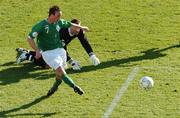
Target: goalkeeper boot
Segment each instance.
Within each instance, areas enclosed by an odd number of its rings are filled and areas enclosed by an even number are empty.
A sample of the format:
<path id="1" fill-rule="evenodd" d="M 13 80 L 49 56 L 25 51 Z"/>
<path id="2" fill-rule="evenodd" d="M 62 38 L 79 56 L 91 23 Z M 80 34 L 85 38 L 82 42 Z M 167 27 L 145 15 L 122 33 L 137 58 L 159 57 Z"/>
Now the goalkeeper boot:
<path id="1" fill-rule="evenodd" d="M 79 86 L 75 85 L 74 88 L 74 92 L 80 94 L 78 95 L 82 95 L 84 92 Z"/>
<path id="2" fill-rule="evenodd" d="M 23 48 L 16 48 L 16 51 L 19 52 L 23 52 L 23 51 L 27 52 L 29 51 Z"/>
<path id="3" fill-rule="evenodd" d="M 18 64 L 19 64 L 25 60 L 26 60 L 27 56 L 26 57 L 27 52 L 26 51 L 22 51 L 21 53 L 20 51 L 18 55 L 17 53 L 16 62 Z"/>

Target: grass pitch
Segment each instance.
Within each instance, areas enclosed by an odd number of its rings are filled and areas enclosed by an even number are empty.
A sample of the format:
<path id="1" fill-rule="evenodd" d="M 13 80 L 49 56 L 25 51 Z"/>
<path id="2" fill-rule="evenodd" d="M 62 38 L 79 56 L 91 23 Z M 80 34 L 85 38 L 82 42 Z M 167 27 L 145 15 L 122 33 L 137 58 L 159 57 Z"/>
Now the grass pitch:
<path id="1" fill-rule="evenodd" d="M 1 0 L 0 3 L 0 90 L 0 117 L 36 117 L 71 118 L 97 118 L 104 117 L 104 114 L 108 108 L 117 92 L 123 85 L 134 68 L 139 67 L 140 69 L 132 81 L 111 113 L 108 117 L 113 118 L 117 118 L 121 117 L 126 118 L 176 118 L 180 117 L 180 82 L 179 78 L 180 74 L 180 65 L 179 61 L 180 57 L 179 43 L 180 37 L 180 4 L 178 0 L 117 0 L 90 0 L 86 1 L 80 0 L 73 1 L 45 0 Z M 31 63 L 26 62 L 19 65 L 15 65 L 15 48 L 20 47 L 25 47 L 31 49 L 26 40 L 27 35 L 33 25 L 38 21 L 47 18 L 48 7 L 55 4 L 59 5 L 63 12 L 63 18 L 69 20 L 73 18 L 78 18 L 82 21 L 82 25 L 88 26 L 91 31 L 87 33 L 90 42 L 97 56 L 101 61 L 101 65 L 95 67 L 90 64 L 88 57 L 78 40 L 74 40 L 69 46 L 69 51 L 73 58 L 81 62 L 82 70 L 78 72 L 73 72 L 71 68 L 67 70 L 69 74 L 77 84 L 83 88 L 86 93 L 82 96 L 76 95 L 67 85 L 62 84 L 57 92 L 49 98 L 44 97 L 54 81 L 54 72 L 51 70 L 43 70 L 33 66 Z M 145 75 L 150 76 L 154 79 L 155 85 L 153 89 L 149 91 L 145 91 L 140 88 L 138 84 L 140 78 Z"/>

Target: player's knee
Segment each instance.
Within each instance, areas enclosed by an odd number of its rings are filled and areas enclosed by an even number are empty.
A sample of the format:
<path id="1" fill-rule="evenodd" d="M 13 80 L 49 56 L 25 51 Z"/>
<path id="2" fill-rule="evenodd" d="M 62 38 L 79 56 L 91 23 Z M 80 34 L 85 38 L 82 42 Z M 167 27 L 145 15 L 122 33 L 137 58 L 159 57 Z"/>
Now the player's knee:
<path id="1" fill-rule="evenodd" d="M 63 68 L 59 67 L 56 69 L 56 74 L 57 78 L 60 78 L 60 80 L 63 76 L 64 72 Z"/>

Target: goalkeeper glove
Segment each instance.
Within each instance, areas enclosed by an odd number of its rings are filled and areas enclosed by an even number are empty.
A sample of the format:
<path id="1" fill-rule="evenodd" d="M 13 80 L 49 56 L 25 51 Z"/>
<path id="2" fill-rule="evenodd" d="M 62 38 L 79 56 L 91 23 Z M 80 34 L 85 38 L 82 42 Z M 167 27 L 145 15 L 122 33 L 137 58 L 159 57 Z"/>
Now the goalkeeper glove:
<path id="1" fill-rule="evenodd" d="M 97 58 L 95 54 L 94 54 L 90 56 L 90 59 L 94 66 L 96 66 L 100 64 L 100 62 L 98 58 Z"/>
<path id="2" fill-rule="evenodd" d="M 72 69 L 76 71 L 77 70 L 81 70 L 81 67 L 79 63 L 77 62 L 79 61 L 74 60 L 70 60 L 69 63 L 71 64 L 72 68 Z"/>

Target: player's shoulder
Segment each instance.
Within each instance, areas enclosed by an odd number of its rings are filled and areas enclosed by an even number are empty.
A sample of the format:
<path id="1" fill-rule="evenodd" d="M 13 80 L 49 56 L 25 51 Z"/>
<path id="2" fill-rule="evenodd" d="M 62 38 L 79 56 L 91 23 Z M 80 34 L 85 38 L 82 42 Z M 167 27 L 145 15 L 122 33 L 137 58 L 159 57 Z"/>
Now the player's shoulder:
<path id="1" fill-rule="evenodd" d="M 68 28 L 61 28 L 60 31 L 61 34 L 68 34 Z"/>
<path id="2" fill-rule="evenodd" d="M 57 23 L 62 23 L 67 21 L 65 19 L 61 19 L 57 21 L 59 22 Z"/>
<path id="3" fill-rule="evenodd" d="M 64 19 L 61 19 L 57 21 L 59 22 L 57 23 L 62 24 L 70 24 L 70 22 Z"/>
<path id="4" fill-rule="evenodd" d="M 41 27 L 42 27 L 47 24 L 47 19 L 44 19 L 40 21 L 35 24 L 34 27 L 38 27 L 36 26 Z"/>
<path id="5" fill-rule="evenodd" d="M 58 20 L 62 22 L 63 21 L 67 21 L 64 19 L 60 19 Z"/>

